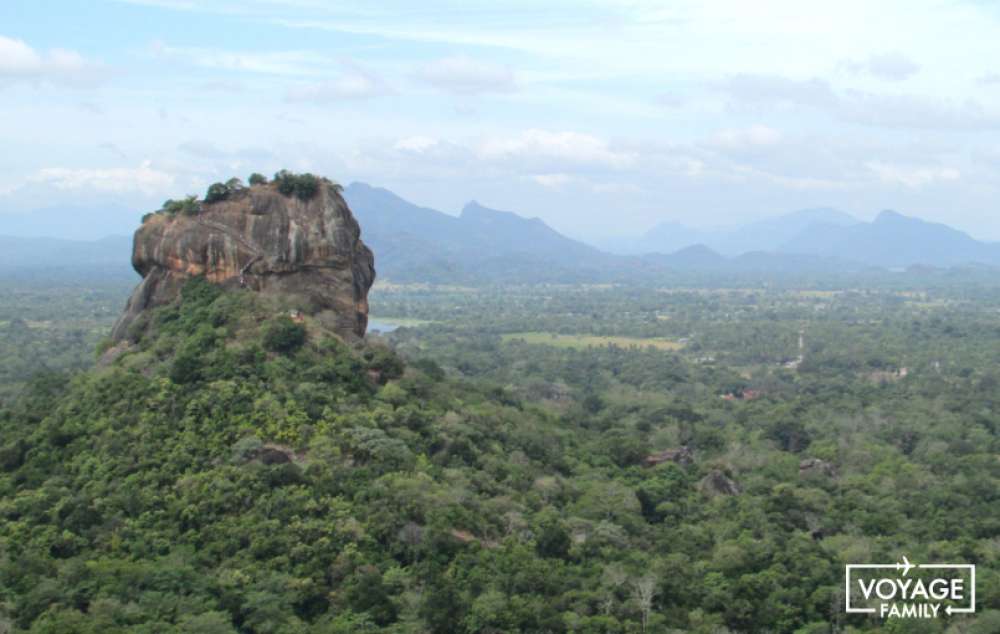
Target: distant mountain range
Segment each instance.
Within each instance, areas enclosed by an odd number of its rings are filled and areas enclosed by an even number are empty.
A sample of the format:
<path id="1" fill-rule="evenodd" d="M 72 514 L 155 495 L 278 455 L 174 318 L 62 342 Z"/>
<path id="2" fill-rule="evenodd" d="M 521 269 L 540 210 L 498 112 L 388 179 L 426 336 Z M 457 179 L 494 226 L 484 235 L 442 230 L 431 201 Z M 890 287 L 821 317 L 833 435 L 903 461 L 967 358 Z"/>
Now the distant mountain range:
<path id="1" fill-rule="evenodd" d="M 914 266 L 949 267 L 974 264 L 1000 266 L 1000 244 L 980 242 L 953 228 L 885 210 L 872 222 L 864 222 L 844 212 L 829 208 L 807 209 L 729 229 L 705 232 L 674 224 L 662 224 L 630 242 L 606 245 L 614 254 L 563 236 L 537 218 L 528 219 L 510 212 L 493 210 L 470 201 L 458 217 L 415 205 L 386 190 L 355 182 L 343 192 L 363 228 L 364 239 L 374 249 L 380 274 L 398 279 L 434 279 L 450 274 L 459 279 L 514 279 L 532 281 L 579 279 L 607 279 L 672 270 L 722 272 L 851 272 L 875 266 L 888 269 Z"/>
<path id="2" fill-rule="evenodd" d="M 35 209 L 29 212 L 0 210 L 0 235 L 19 237 L 42 237 L 76 241 L 94 241 L 113 235 L 130 236 L 139 225 L 142 215 L 150 209 L 142 211 L 115 204 L 101 206 L 87 205 L 51 206 Z"/>
<path id="3" fill-rule="evenodd" d="M 882 211 L 873 222 L 848 225 L 835 225 L 827 223 L 814 223 L 804 227 L 795 235 L 777 248 L 777 252 L 807 254 L 839 258 L 875 266 L 890 267 L 905 267 L 915 265 L 946 267 L 974 264 L 1000 265 L 1000 244 L 977 241 L 965 233 L 942 224 L 928 222 L 891 211 Z"/>
<path id="4" fill-rule="evenodd" d="M 342 192 L 362 228 L 362 238 L 376 253 L 376 268 L 380 276 L 398 280 L 469 281 L 566 281 L 605 278 L 634 259 L 604 253 L 596 248 L 562 235 L 537 218 L 528 219 L 511 212 L 490 209 L 473 201 L 465 205 L 458 217 L 410 203 L 388 190 L 361 183 L 352 183 Z"/>
<path id="5" fill-rule="evenodd" d="M 131 265 L 132 238 L 123 236 L 112 236 L 92 241 L 6 236 L 0 235 L 0 282 L 17 279 L 23 281 L 44 279 L 46 284 L 87 284 L 98 281 L 120 283 L 128 285 L 134 284 L 138 278 Z"/>
<path id="6" fill-rule="evenodd" d="M 92 241 L 18 237 L 0 235 L 0 267 L 8 268 L 19 267 L 28 268 L 51 267 L 98 266 L 117 266 L 131 270 L 131 254 L 132 238 L 123 236 L 111 236 Z"/>
<path id="7" fill-rule="evenodd" d="M 612 252 L 624 254 L 671 253 L 692 245 L 704 245 L 721 254 L 733 256 L 756 251 L 775 251 L 807 228 L 817 225 L 844 227 L 859 224 L 859 220 L 844 212 L 829 208 L 816 208 L 803 210 L 734 227 L 715 229 L 696 229 L 674 222 L 662 223 L 655 226 L 642 236 L 612 239 L 599 245 Z"/>
<path id="8" fill-rule="evenodd" d="M 362 237 L 375 253 L 379 279 L 444 283 L 487 283 L 602 282 L 657 278 L 672 271 L 720 274 L 786 274 L 849 273 L 873 269 L 899 269 L 914 267 L 1000 266 L 1000 244 L 982 242 L 948 226 L 884 210 L 873 222 L 863 222 L 844 212 L 828 208 L 807 209 L 737 227 L 713 231 L 697 230 L 675 224 L 661 224 L 635 240 L 604 244 L 606 251 L 562 235 L 539 220 L 469 202 L 457 216 L 413 204 L 388 190 L 354 182 L 342 192 L 362 227 Z M 26 214 L 0 214 L 0 274 L 33 269 L 107 269 L 130 275 L 130 237 L 119 236 L 91 242 L 20 236 L 41 234 L 47 229 L 58 236 L 79 235 L 87 217 L 84 209 L 52 209 Z M 102 227 L 119 227 L 122 234 L 138 224 L 137 214 L 114 208 L 99 215 L 83 235 L 89 236 Z"/>
<path id="9" fill-rule="evenodd" d="M 784 255 L 808 256 L 826 261 L 887 268 L 902 268 L 918 265 L 941 267 L 981 264 L 1000 266 L 1000 244 L 977 241 L 967 234 L 942 224 L 928 222 L 887 210 L 880 213 L 873 222 L 864 222 L 844 212 L 829 208 L 802 210 L 736 227 L 716 230 L 697 230 L 675 223 L 659 224 L 642 236 L 633 239 L 619 238 L 604 245 L 611 251 L 624 254 L 675 253 L 681 261 L 698 261 L 707 266 L 713 261 L 708 252 L 718 255 L 717 265 L 728 255 L 732 262 L 752 260 L 762 261 L 762 254 L 770 254 L 772 262 Z M 689 249 L 694 245 L 701 247 L 696 252 Z"/>

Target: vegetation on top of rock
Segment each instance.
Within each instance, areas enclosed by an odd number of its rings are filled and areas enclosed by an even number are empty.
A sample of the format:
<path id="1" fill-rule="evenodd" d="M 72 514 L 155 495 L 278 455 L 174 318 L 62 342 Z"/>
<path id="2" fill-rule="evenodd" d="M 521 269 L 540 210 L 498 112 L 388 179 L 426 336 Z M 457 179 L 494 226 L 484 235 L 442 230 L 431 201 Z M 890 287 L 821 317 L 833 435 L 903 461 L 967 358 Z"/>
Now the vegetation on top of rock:
<path id="1" fill-rule="evenodd" d="M 287 170 L 281 170 L 274 175 L 273 181 L 276 185 L 279 192 L 286 196 L 294 196 L 304 201 L 312 199 L 318 192 L 322 179 L 310 173 L 295 174 Z"/>
<path id="2" fill-rule="evenodd" d="M 219 181 L 209 186 L 203 201 L 208 204 L 228 199 L 233 194 L 245 189 L 245 187 L 239 178 L 234 177 L 223 183 Z"/>
<path id="3" fill-rule="evenodd" d="M 168 199 L 163 205 L 160 212 L 170 216 L 181 214 L 189 216 L 197 215 L 201 210 L 201 206 L 195 195 L 190 195 L 181 200 Z"/>
<path id="4" fill-rule="evenodd" d="M 205 203 L 214 203 L 228 198 L 230 192 L 224 183 L 218 182 L 209 186 L 204 199 Z"/>
<path id="5" fill-rule="evenodd" d="M 180 200 L 168 199 L 159 210 L 142 216 L 143 224 L 156 214 L 193 216 L 201 213 L 203 204 L 212 204 L 229 199 L 234 194 L 247 188 L 239 178 L 234 177 L 225 182 L 216 182 L 208 187 L 204 199 L 200 201 L 196 195 L 189 195 Z M 310 173 L 296 174 L 287 170 L 281 170 L 276 173 L 272 182 L 282 195 L 295 197 L 303 201 L 309 201 L 317 195 L 324 179 Z M 265 176 L 256 172 L 251 174 L 248 180 L 249 186 L 265 186 L 270 183 Z M 334 182 L 333 186 L 338 192 L 343 188 Z"/>

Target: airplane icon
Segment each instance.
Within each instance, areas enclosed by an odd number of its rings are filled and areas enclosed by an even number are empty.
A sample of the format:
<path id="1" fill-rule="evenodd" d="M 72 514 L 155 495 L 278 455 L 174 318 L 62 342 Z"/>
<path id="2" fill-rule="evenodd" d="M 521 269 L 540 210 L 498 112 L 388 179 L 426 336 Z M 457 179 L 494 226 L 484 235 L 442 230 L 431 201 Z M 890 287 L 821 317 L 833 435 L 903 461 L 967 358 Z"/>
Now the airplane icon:
<path id="1" fill-rule="evenodd" d="M 902 570 L 902 576 L 906 576 L 910 570 L 917 566 L 911 563 L 910 563 L 905 554 L 902 558 L 903 563 L 897 563 L 895 567 L 898 570 Z"/>

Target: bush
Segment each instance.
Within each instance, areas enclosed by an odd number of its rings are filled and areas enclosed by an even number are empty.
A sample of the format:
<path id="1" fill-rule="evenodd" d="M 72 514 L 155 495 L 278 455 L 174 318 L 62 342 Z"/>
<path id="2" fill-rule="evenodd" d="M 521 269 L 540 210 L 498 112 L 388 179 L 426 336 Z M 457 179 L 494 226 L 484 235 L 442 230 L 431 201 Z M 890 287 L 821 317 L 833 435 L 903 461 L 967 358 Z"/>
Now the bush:
<path id="1" fill-rule="evenodd" d="M 380 373 L 383 382 L 402 377 L 405 367 L 403 362 L 395 352 L 386 346 L 373 346 L 364 352 L 364 357 L 369 369 L 376 370 Z"/>
<path id="2" fill-rule="evenodd" d="M 175 215 L 180 212 L 181 201 L 177 201 L 172 199 L 168 199 L 168 200 L 164 202 L 162 207 L 160 211 L 168 215 Z"/>
<path id="3" fill-rule="evenodd" d="M 174 383 L 181 384 L 191 383 L 201 378 L 201 362 L 200 353 L 192 349 L 187 349 L 177 354 L 174 359 L 169 372 L 169 377 Z"/>
<path id="4" fill-rule="evenodd" d="M 296 175 L 286 170 L 281 170 L 274 174 L 273 181 L 276 183 L 278 191 L 285 196 L 291 196 L 294 192 L 296 179 Z"/>
<path id="5" fill-rule="evenodd" d="M 286 170 L 281 170 L 275 174 L 274 180 L 280 193 L 286 196 L 294 195 L 301 200 L 306 201 L 312 199 L 318 193 L 321 182 L 320 178 L 312 174 L 308 173 L 298 175 Z"/>
<path id="6" fill-rule="evenodd" d="M 184 215 L 193 216 L 200 212 L 201 207 L 195 195 L 190 195 L 182 200 L 177 200 L 169 199 L 165 202 L 161 211 L 171 216 L 175 215 L 179 213 Z"/>
<path id="7" fill-rule="evenodd" d="M 254 173 L 250 175 L 248 181 L 249 185 L 253 186 L 258 185 L 266 185 L 268 181 L 266 177 L 259 173 Z"/>
<path id="8" fill-rule="evenodd" d="M 313 198 L 319 190 L 320 182 L 316 176 L 307 173 L 299 176 L 295 188 L 295 195 L 301 200 L 309 200 Z"/>
<path id="9" fill-rule="evenodd" d="M 233 194 L 245 189 L 242 182 L 239 178 L 234 177 L 223 183 L 217 182 L 213 184 L 208 188 L 204 201 L 206 203 L 212 203 L 227 199 Z"/>
<path id="10" fill-rule="evenodd" d="M 209 186 L 204 199 L 205 203 L 214 203 L 227 199 L 230 193 L 230 189 L 223 183 L 217 182 Z"/>
<path id="11" fill-rule="evenodd" d="M 282 315 L 272 320 L 265 326 L 263 340 L 263 344 L 266 349 L 274 352 L 287 354 L 299 349 L 306 341 L 306 331 L 303 325 L 296 323 L 287 315 Z"/>

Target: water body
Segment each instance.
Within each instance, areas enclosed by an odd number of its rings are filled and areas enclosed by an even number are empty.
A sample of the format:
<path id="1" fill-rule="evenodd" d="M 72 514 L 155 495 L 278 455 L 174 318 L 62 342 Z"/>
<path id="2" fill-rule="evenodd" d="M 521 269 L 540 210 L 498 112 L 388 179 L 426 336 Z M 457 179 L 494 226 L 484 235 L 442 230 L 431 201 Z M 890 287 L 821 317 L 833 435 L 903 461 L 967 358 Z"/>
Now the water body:
<path id="1" fill-rule="evenodd" d="M 368 321 L 366 333 L 370 333 L 374 331 L 378 331 L 384 334 L 396 330 L 400 325 L 391 321 L 370 318 Z"/>

